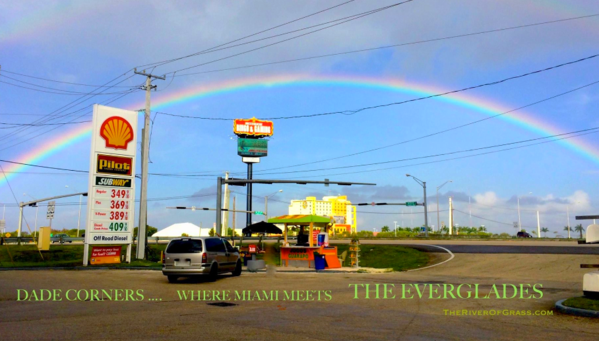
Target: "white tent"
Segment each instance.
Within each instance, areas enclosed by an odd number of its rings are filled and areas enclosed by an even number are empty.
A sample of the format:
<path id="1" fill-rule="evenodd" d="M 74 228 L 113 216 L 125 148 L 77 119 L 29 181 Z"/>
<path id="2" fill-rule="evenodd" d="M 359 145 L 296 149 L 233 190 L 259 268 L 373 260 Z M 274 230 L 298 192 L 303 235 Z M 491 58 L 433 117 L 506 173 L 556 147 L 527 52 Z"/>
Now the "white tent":
<path id="1" fill-rule="evenodd" d="M 209 228 L 201 228 L 194 224 L 188 222 L 186 223 L 180 223 L 174 224 L 163 229 L 159 231 L 152 235 L 152 237 L 181 237 L 183 233 L 191 237 L 205 236 L 209 236 Z"/>

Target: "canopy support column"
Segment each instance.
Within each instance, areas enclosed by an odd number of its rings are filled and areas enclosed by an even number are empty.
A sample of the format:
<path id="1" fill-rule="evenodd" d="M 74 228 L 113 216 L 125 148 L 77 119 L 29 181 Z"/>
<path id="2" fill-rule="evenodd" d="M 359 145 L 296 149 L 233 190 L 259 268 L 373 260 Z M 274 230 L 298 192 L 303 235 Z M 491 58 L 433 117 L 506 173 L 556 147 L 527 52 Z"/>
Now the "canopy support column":
<path id="1" fill-rule="evenodd" d="M 312 247 L 313 245 L 313 222 L 310 222 L 309 229 L 309 246 Z"/>

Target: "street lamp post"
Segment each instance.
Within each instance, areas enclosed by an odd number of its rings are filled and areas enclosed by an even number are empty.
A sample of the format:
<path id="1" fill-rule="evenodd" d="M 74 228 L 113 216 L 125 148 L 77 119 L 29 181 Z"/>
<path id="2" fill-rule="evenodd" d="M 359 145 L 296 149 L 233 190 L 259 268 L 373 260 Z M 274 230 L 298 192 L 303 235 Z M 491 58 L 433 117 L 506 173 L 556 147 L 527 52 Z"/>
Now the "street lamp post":
<path id="1" fill-rule="evenodd" d="M 520 208 L 520 196 L 518 195 L 517 194 L 518 211 L 518 226 L 519 230 L 518 232 L 522 231 L 521 219 Z M 527 194 L 532 194 L 532 192 L 530 192 Z"/>
<path id="2" fill-rule="evenodd" d="M 38 209 L 39 207 L 36 202 L 35 206 L 36 208 L 35 218 L 34 235 L 35 236 L 37 236 L 37 227 Z M 28 196 L 33 199 L 36 200 L 38 200 L 25 192 L 24 195 Z"/>
<path id="3" fill-rule="evenodd" d="M 439 189 L 449 182 L 452 182 L 452 180 L 449 180 L 444 183 L 436 188 L 436 192 L 437 216 L 437 229 L 439 230 L 441 227 L 440 223 L 439 208 Z"/>
<path id="4" fill-rule="evenodd" d="M 80 223 L 81 214 L 82 202 L 83 195 L 80 195 L 79 211 L 78 216 L 77 233 L 77 237 L 79 237 Z M 65 185 L 65 188 L 69 188 L 69 185 Z"/>
<path id="5" fill-rule="evenodd" d="M 268 219 L 268 197 L 273 196 L 281 192 L 283 192 L 283 190 L 282 189 L 267 196 L 265 196 L 265 212 L 264 210 L 265 220 L 267 223 Z"/>
<path id="6" fill-rule="evenodd" d="M 394 221 L 394 225 L 395 227 L 394 226 L 395 237 L 397 237 L 397 221 Z"/>
<path id="7" fill-rule="evenodd" d="M 418 183 L 423 187 L 424 195 L 424 207 L 425 227 L 425 234 L 427 238 L 429 236 L 428 229 L 428 220 L 427 203 L 426 186 L 426 182 L 423 181 L 409 174 L 406 174 L 407 177 L 411 177 Z"/>

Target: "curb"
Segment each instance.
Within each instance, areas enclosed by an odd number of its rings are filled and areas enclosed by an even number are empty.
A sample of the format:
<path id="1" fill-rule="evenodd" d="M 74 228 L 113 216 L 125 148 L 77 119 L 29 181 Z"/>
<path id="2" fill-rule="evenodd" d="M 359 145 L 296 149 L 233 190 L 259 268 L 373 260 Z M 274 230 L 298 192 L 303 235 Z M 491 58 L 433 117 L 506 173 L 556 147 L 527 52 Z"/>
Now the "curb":
<path id="1" fill-rule="evenodd" d="M 590 317 L 599 318 L 599 311 L 589 310 L 583 309 L 564 306 L 563 303 L 566 299 L 562 299 L 562 300 L 556 302 L 555 306 L 556 310 L 562 313 L 567 314 L 585 317 Z"/>
<path id="2" fill-rule="evenodd" d="M 77 267 L 36 267 L 14 268 L 0 268 L 0 271 L 31 271 L 54 270 L 91 270 L 89 271 L 98 270 L 140 270 L 161 271 L 163 268 L 157 268 L 135 267 L 87 267 L 79 266 Z"/>

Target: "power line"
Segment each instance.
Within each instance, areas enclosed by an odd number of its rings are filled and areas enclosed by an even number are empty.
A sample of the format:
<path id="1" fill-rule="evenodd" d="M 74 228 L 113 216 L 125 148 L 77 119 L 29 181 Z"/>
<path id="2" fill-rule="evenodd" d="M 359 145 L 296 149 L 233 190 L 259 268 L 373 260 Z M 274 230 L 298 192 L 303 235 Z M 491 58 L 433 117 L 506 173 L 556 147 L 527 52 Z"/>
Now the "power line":
<path id="1" fill-rule="evenodd" d="M 355 0 L 351 0 L 346 2 L 330 7 L 290 21 L 283 23 L 258 32 L 230 41 L 226 43 L 215 46 L 211 48 L 207 49 L 191 54 L 185 56 L 142 65 L 136 67 L 139 68 L 150 66 L 159 66 L 191 57 L 208 52 L 221 47 L 258 35 L 287 25 L 310 17 L 333 9 L 350 3 Z"/>
<path id="2" fill-rule="evenodd" d="M 7 73 L 16 75 L 29 78 L 47 81 L 49 82 L 58 83 L 81 86 L 99 88 L 131 88 L 131 86 L 118 86 L 94 85 L 78 83 L 62 81 L 59 81 L 46 78 L 32 76 L 7 70 L 3 68 L 1 73 Z"/>
<path id="3" fill-rule="evenodd" d="M 353 174 L 374 172 L 375 171 L 381 171 L 395 169 L 412 167 L 422 165 L 432 164 L 475 157 L 484 155 L 493 154 L 500 152 L 518 149 L 525 148 L 537 145 L 555 142 L 561 140 L 573 138 L 590 134 L 596 133 L 596 131 L 591 131 L 593 132 L 584 133 L 555 139 L 551 140 L 538 142 L 525 145 L 485 152 L 468 155 L 464 156 L 449 158 L 438 160 L 398 166 L 374 169 L 369 170 L 348 172 L 331 174 L 330 173 L 311 176 L 301 176 L 304 178 L 314 178 L 330 176 Z"/>
<path id="4" fill-rule="evenodd" d="M 590 15 L 568 18 L 550 21 L 541 22 L 495 29 L 462 34 L 429 39 L 383 46 L 334 53 L 328 54 L 311 56 L 271 62 L 247 65 L 235 67 L 187 73 L 181 73 L 176 76 L 177 77 L 220 72 L 264 66 L 280 64 L 301 61 L 324 58 L 349 54 L 395 48 L 405 46 L 421 44 L 426 43 L 460 38 L 498 32 L 550 24 L 595 17 L 599 15 L 598 13 Z"/>
<path id="5" fill-rule="evenodd" d="M 376 151 L 420 140 L 442 134 L 451 131 L 456 130 L 504 115 L 518 111 L 571 93 L 599 83 L 599 81 L 595 81 L 579 87 L 542 99 L 501 113 L 463 124 L 428 134 L 387 145 L 358 152 L 348 154 L 323 160 L 314 161 L 306 163 L 290 165 L 290 166 L 277 167 L 255 172 L 258 174 L 265 171 L 289 168 L 302 166 L 318 162 L 331 161 Z"/>
<path id="6" fill-rule="evenodd" d="M 349 22 L 355 20 L 362 18 L 366 16 L 374 14 L 391 8 L 397 6 L 413 1 L 414 0 L 407 0 L 402 2 L 401 2 L 390 5 L 366 12 L 359 15 L 343 21 L 318 29 L 285 39 L 265 45 L 238 53 L 220 58 L 210 61 L 184 68 L 169 72 L 165 73 L 168 74 L 183 71 L 195 68 L 216 62 L 224 60 L 259 50 L 272 46 L 276 45 L 308 35 Z"/>
<path id="7" fill-rule="evenodd" d="M 344 166 L 331 167 L 307 170 L 290 171 L 270 173 L 262 173 L 259 175 L 278 174 L 301 173 L 307 172 L 311 172 L 325 170 L 344 169 L 348 168 L 363 167 L 377 165 L 400 162 L 429 158 L 437 157 L 482 150 L 523 143 L 547 139 L 574 134 L 597 131 L 599 127 L 590 128 L 581 130 L 565 133 L 551 135 L 530 139 L 487 146 L 483 147 L 473 148 L 450 152 L 434 154 L 423 156 L 377 162 Z"/>
<path id="8" fill-rule="evenodd" d="M 0 149 L 0 151 L 2 151 L 13 147 L 21 144 L 38 137 L 46 134 L 63 126 L 58 126 L 53 128 L 52 128 L 44 132 L 39 133 L 31 137 L 21 141 L 5 147 L 5 148 Z M 109 104 L 119 99 L 124 97 L 129 94 L 135 92 L 133 91 L 128 93 L 118 96 L 107 102 L 103 103 L 104 105 Z M 89 115 L 89 112 L 82 115 L 80 115 L 72 119 L 74 120 L 78 119 L 84 116 Z M 67 114 L 68 115 L 64 115 L 56 117 L 57 118 L 61 118 L 69 115 Z M 53 119 L 48 119 L 47 120 L 43 120 L 40 122 L 46 122 Z M 24 127 L 22 128 L 18 128 L 22 130 L 21 131 L 30 127 Z M 13 135 L 15 133 L 21 132 L 18 130 L 14 132 L 13 131 Z M 87 108 L 83 108 L 76 111 L 81 111 Z M 6 139 L 9 136 L 4 136 L 2 137 Z"/>
<path id="9" fill-rule="evenodd" d="M 310 118 L 323 116 L 343 114 L 344 115 L 353 115 L 360 112 L 385 107 L 405 104 L 407 103 L 425 100 L 433 98 L 446 96 L 452 94 L 463 92 L 475 89 L 499 84 L 513 80 L 518 79 L 537 74 L 596 58 L 599 54 L 595 54 L 586 57 L 545 68 L 510 77 L 505 78 L 495 81 L 480 84 L 459 89 L 411 99 L 402 101 L 370 106 L 357 109 L 311 114 L 290 116 L 270 117 L 266 117 L 263 119 L 270 120 L 297 119 L 302 118 Z M 184 118 L 204 120 L 214 120 L 229 121 L 235 118 L 202 117 L 198 116 L 182 115 L 159 112 L 160 114 L 170 116 Z M 582 87 L 589 86 L 598 83 L 595 82 Z M 513 110 L 519 110 L 520 108 Z"/>
<path id="10" fill-rule="evenodd" d="M 32 88 L 11 83 L 10 82 L 0 81 L 0 83 L 3 83 L 18 87 L 35 91 L 55 94 L 66 95 L 82 95 L 86 94 L 85 92 L 73 91 L 43 86 L 36 84 L 24 81 L 4 75 L 1 76 L 1 77 L 9 79 L 29 85 L 39 87 L 39 88 L 52 90 L 53 91 L 39 90 L 41 89 Z M 97 95 L 106 95 L 121 94 L 125 92 L 124 90 L 119 92 L 103 93 Z M 128 87 L 130 90 L 136 87 Z"/>
<path id="11" fill-rule="evenodd" d="M 69 109 L 96 96 L 95 92 L 99 89 L 94 89 L 88 93 L 51 112 L 43 117 L 36 120 L 31 123 L 38 123 L 47 122 L 55 119 L 63 117 L 67 115 L 59 115 Z M 19 133 L 31 127 L 23 127 L 1 137 L 0 139 L 6 139 Z M 107 86 L 109 84 L 126 75 L 129 71 L 124 74 L 120 75 L 105 83 L 103 86 Z M 112 85 L 117 85 L 134 76 L 132 75 L 117 83 Z M 12 146 L 1 149 L 4 150 L 13 146 L 17 144 L 13 144 Z M 44 133 L 34 136 L 34 138 L 41 135 L 46 134 Z M 109 87 L 100 92 L 103 92 L 109 89 Z M 123 97 L 129 93 L 125 94 L 120 96 Z M 50 131 L 55 129 L 55 128 L 46 132 L 46 133 Z"/>
<path id="12" fill-rule="evenodd" d="M 44 126 L 63 125 L 78 124 L 91 122 L 91 120 L 87 120 L 89 121 L 66 122 L 56 123 L 47 123 L 33 124 L 13 123 L 0 122 L 0 125 L 19 126 Z"/>

